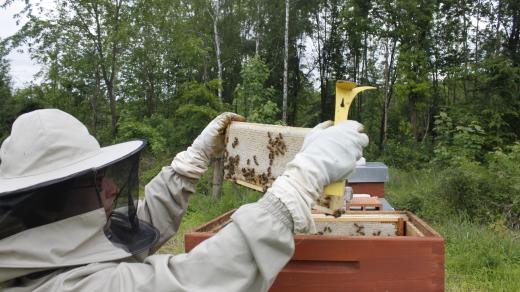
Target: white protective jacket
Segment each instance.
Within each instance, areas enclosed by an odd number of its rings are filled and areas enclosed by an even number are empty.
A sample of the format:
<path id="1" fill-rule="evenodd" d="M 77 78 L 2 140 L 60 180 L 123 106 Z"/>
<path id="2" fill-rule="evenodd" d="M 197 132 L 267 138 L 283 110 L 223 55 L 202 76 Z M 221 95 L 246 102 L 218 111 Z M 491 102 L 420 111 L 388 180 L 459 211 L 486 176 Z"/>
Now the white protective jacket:
<path id="1" fill-rule="evenodd" d="M 199 177 L 207 168 L 207 162 L 210 157 L 203 149 L 215 149 L 218 145 L 212 141 L 230 114 L 223 114 L 212 122 L 186 151 L 179 153 L 174 159 L 171 166 L 165 167 L 145 188 L 145 200 L 139 205 L 138 217 L 156 227 L 160 233 L 160 240 L 146 254 L 132 255 L 114 245 L 106 238 L 103 230 L 106 223 L 106 216 L 103 208 L 53 223 L 26 230 L 0 240 L 0 283 L 5 291 L 196 291 L 267 291 L 277 275 L 294 253 L 293 232 L 304 233 L 315 229 L 310 214 L 310 208 L 326 184 L 346 178 L 355 168 L 355 161 L 359 159 L 368 140 L 359 123 L 348 121 L 332 127 L 327 122 L 319 125 L 306 137 L 301 150 L 287 166 L 285 171 L 258 202 L 243 206 L 233 214 L 233 221 L 211 238 L 203 242 L 188 253 L 174 256 L 167 254 L 150 255 L 176 233 L 186 211 L 189 197 L 194 191 Z"/>
<path id="2" fill-rule="evenodd" d="M 50 224 L 27 230 L 0 241 L 0 283 L 4 282 L 3 291 L 156 291 L 267 291 L 278 273 L 292 256 L 294 249 L 291 220 L 282 203 L 274 196 L 268 195 L 256 203 L 243 206 L 234 213 L 232 222 L 211 238 L 201 243 L 189 253 L 176 255 L 164 254 L 150 255 L 176 233 L 186 211 L 189 197 L 194 191 L 197 180 L 179 174 L 173 166 L 164 168 L 145 188 L 145 199 L 139 206 L 138 217 L 150 223 L 160 231 L 160 240 L 148 254 L 133 256 L 114 246 L 106 239 L 103 229 L 107 219 L 103 208 Z"/>

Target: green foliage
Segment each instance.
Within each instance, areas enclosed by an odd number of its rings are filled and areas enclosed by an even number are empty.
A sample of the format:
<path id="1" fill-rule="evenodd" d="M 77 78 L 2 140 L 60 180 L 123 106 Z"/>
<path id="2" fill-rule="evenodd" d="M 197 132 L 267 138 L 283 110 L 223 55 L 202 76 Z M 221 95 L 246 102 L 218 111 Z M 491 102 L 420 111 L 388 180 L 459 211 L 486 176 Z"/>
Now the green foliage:
<path id="1" fill-rule="evenodd" d="M 175 122 L 173 124 L 173 129 L 171 142 L 175 144 L 175 149 L 182 149 L 190 145 L 191 143 L 209 122 L 224 110 L 224 106 L 215 94 L 218 84 L 218 80 L 214 80 L 208 83 L 202 83 L 190 82 L 183 85 L 180 95 L 177 101 L 176 108 L 174 115 Z"/>
<path id="2" fill-rule="evenodd" d="M 10 78 L 9 73 L 9 65 L 5 59 L 4 60 L 5 53 L 2 47 L 0 47 L 0 142 L 9 134 L 11 124 L 14 120 L 14 101 L 12 97 L 11 90 Z"/>
<path id="3" fill-rule="evenodd" d="M 164 152 L 167 148 L 167 139 L 158 127 L 154 127 L 150 122 L 146 120 L 142 121 L 137 121 L 129 117 L 124 117 L 124 114 L 119 122 L 117 134 L 115 138 L 115 142 L 122 142 L 134 139 L 143 139 L 147 141 L 150 149 L 153 154 L 157 155 Z"/>
<path id="4" fill-rule="evenodd" d="M 430 160 L 430 156 L 428 155 L 430 152 L 428 144 L 415 142 L 411 137 L 406 139 L 398 140 L 393 139 L 388 141 L 385 146 L 384 152 L 380 155 L 378 159 L 383 161 L 390 166 L 409 170 L 418 168 Z M 373 149 L 371 153 L 375 152 Z"/>
<path id="5" fill-rule="evenodd" d="M 516 143 L 506 151 L 497 151 L 486 156 L 485 164 L 459 158 L 456 163 L 439 167 L 434 165 L 430 168 L 425 168 L 408 173 L 397 171 L 391 175 L 389 197 L 398 209 L 407 209 L 433 220 L 441 220 L 447 214 L 466 214 L 472 221 L 480 223 L 493 222 L 497 220 L 503 220 L 509 228 L 520 228 L 520 166 L 520 146 Z"/>
<path id="6" fill-rule="evenodd" d="M 234 106 L 237 112 L 247 118 L 247 121 L 272 124 L 277 122 L 280 111 L 276 103 L 272 101 L 274 94 L 274 89 L 271 87 L 266 87 L 265 84 L 269 75 L 269 70 L 266 64 L 257 55 L 248 61 L 243 67 L 240 73 L 242 83 L 238 84 L 236 88 L 236 98 L 234 101 Z"/>
<path id="7" fill-rule="evenodd" d="M 451 118 L 446 112 L 441 112 L 437 117 L 436 115 L 435 123 L 436 143 L 434 149 L 435 161 L 448 164 L 452 163 L 456 163 L 462 160 L 476 160 L 481 158 L 482 154 L 482 149 L 485 142 L 485 133 L 483 129 L 476 120 L 471 120 L 468 124 L 464 125 L 460 122 L 458 123 Z"/>

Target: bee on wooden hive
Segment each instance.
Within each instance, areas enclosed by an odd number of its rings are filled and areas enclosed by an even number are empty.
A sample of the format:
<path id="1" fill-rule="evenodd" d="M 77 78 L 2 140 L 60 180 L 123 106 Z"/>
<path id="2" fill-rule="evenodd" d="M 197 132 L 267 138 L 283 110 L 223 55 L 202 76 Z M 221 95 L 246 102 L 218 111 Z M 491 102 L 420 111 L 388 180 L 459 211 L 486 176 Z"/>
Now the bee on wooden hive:
<path id="1" fill-rule="evenodd" d="M 255 166 L 259 166 L 259 163 L 258 163 L 256 155 L 254 155 L 253 157 L 254 163 L 257 165 Z"/>
<path id="2" fill-rule="evenodd" d="M 250 159 L 247 159 L 247 165 L 250 165 Z"/>
<path id="3" fill-rule="evenodd" d="M 335 210 L 333 214 L 334 219 L 335 218 L 338 218 L 342 216 L 342 214 L 346 213 L 343 210 L 339 209 L 337 210 Z"/>

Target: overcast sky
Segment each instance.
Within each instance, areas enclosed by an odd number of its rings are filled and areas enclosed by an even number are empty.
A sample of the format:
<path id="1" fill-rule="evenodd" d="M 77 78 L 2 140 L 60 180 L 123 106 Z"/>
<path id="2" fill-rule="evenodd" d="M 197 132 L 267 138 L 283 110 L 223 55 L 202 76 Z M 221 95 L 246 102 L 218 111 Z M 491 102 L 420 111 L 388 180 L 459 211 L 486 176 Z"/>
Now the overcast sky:
<path id="1" fill-rule="evenodd" d="M 20 88 L 27 84 L 31 83 L 33 80 L 33 75 L 39 71 L 40 67 L 37 63 L 33 62 L 30 57 L 25 48 L 21 47 L 24 51 L 23 53 L 16 51 L 11 52 L 7 57 L 10 63 L 10 73 L 14 89 L 15 88 Z M 12 17 L 24 7 L 24 1 L 15 1 L 10 6 L 5 9 L 0 8 L 0 38 L 3 39 L 10 36 L 16 32 L 21 27 L 16 25 L 16 20 Z M 5 1 L 0 1 L 1 4 Z"/>

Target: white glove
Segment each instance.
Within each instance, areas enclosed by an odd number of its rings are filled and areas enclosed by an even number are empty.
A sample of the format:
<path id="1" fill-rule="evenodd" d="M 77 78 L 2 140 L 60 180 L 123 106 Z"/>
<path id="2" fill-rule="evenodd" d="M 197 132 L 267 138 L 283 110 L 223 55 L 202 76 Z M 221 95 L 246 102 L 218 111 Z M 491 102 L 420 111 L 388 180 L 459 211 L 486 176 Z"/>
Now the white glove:
<path id="1" fill-rule="evenodd" d="M 343 180 L 355 170 L 356 161 L 362 157 L 362 148 L 368 145 L 368 136 L 362 133 L 364 127 L 356 121 L 346 121 L 331 127 L 331 121 L 318 124 L 306 137 L 300 151 L 287 166 L 283 174 L 276 179 L 271 188 L 267 191 L 265 196 L 275 196 L 286 206 L 292 218 L 295 233 L 315 232 L 315 226 L 311 216 L 310 209 L 323 190 L 324 186 L 334 182 Z"/>
<path id="2" fill-rule="evenodd" d="M 188 177 L 197 179 L 207 170 L 210 160 L 221 155 L 225 147 L 224 140 L 225 132 L 229 124 L 233 121 L 242 121 L 246 120 L 241 116 L 230 112 L 226 112 L 221 114 L 211 121 L 194 141 L 190 147 L 185 151 L 178 153 L 172 161 L 172 166 L 176 172 Z"/>

